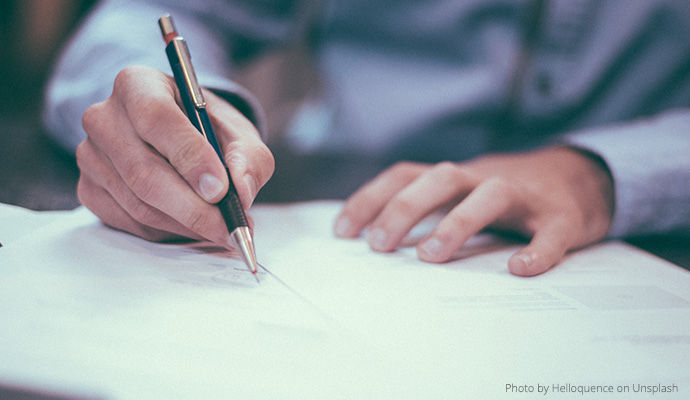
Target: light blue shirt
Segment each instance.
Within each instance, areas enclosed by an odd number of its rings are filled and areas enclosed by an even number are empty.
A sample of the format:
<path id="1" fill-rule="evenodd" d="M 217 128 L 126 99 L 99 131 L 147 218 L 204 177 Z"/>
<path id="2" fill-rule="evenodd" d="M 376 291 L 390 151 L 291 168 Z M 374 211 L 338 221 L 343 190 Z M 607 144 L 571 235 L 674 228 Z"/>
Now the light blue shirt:
<path id="1" fill-rule="evenodd" d="M 690 3 L 686 0 L 631 1 L 625 0 L 467 0 L 323 0 L 318 2 L 194 0 L 180 6 L 181 1 L 111 1 L 101 3 L 66 49 L 48 86 L 45 113 L 46 125 L 60 143 L 73 150 L 85 136 L 80 122 L 83 111 L 91 104 L 109 97 L 116 72 L 131 64 L 148 65 L 169 73 L 156 20 L 169 11 L 191 46 L 199 81 L 221 92 L 263 130 L 263 111 L 253 96 L 230 79 L 236 66 L 263 52 L 289 44 L 308 34 L 313 60 L 320 74 L 322 92 L 299 113 L 290 134 L 300 151 L 362 155 L 390 160 L 407 159 L 426 161 L 463 160 L 486 152 L 524 150 L 558 141 L 599 154 L 613 174 L 615 189 L 615 211 L 610 237 L 690 230 L 690 31 Z"/>

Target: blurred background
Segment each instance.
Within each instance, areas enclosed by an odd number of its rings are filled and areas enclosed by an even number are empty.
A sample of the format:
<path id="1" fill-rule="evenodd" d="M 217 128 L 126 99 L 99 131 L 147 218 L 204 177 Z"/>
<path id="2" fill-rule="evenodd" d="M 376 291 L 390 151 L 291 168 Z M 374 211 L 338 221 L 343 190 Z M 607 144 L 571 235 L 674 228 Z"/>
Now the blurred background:
<path id="1" fill-rule="evenodd" d="M 74 208 L 78 205 L 75 190 L 78 173 L 72 156 L 57 149 L 44 135 L 40 121 L 40 112 L 43 90 L 50 68 L 60 48 L 81 19 L 94 4 L 96 0 L 3 0 L 0 4 L 0 169 L 0 202 L 20 205 L 37 210 Z"/>
<path id="2" fill-rule="evenodd" d="M 44 88 L 52 67 L 62 47 L 98 0 L 1 0 L 0 5 L 0 169 L 0 203 L 13 204 L 36 210 L 72 209 L 77 206 L 76 187 L 78 173 L 73 156 L 56 147 L 46 136 L 40 118 Z M 280 53 L 269 54 L 242 70 L 236 79 L 251 90 L 260 100 L 268 114 L 268 136 L 272 139 L 279 137 L 283 127 L 313 83 L 313 76 L 306 61 L 302 44 L 298 44 Z M 290 71 L 289 79 L 283 79 L 285 71 Z"/>

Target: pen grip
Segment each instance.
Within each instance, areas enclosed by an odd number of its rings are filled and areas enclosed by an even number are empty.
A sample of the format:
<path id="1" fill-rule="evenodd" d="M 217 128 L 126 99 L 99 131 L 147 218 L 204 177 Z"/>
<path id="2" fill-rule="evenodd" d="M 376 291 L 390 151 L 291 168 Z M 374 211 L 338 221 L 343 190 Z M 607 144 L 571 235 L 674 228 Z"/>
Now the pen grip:
<path id="1" fill-rule="evenodd" d="M 249 226 L 248 221 L 235 187 L 232 181 L 228 168 L 226 167 L 226 171 L 229 178 L 229 188 L 226 194 L 217 204 L 228 227 L 229 232 L 231 232 L 238 227 Z M 234 226 L 230 226 L 231 222 Z"/>

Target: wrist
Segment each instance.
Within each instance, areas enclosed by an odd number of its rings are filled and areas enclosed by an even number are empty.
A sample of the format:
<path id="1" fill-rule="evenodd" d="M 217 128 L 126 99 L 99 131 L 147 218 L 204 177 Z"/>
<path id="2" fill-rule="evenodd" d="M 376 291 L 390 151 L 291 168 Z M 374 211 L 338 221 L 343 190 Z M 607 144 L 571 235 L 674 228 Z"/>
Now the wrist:
<path id="1" fill-rule="evenodd" d="M 614 182 L 610 169 L 603 158 L 597 154 L 589 150 L 571 146 L 559 147 L 577 162 L 579 166 L 572 172 L 576 173 L 573 177 L 580 187 L 585 187 L 583 195 L 591 195 L 599 198 L 599 202 L 603 205 L 604 212 L 610 222 L 613 216 L 615 209 Z"/>

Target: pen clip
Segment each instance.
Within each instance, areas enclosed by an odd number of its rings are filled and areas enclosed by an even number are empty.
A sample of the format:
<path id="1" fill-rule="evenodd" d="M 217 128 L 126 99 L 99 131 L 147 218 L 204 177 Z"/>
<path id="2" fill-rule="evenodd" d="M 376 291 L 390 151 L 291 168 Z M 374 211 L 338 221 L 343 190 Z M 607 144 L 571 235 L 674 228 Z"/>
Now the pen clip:
<path id="1" fill-rule="evenodd" d="M 177 33 L 171 15 L 165 15 L 159 19 L 159 24 L 161 31 L 168 46 L 168 52 L 171 46 L 176 55 L 179 62 L 182 74 L 185 81 L 185 87 L 188 91 L 195 108 L 205 108 L 206 104 L 191 61 L 191 55 L 184 39 Z"/>
<path id="2" fill-rule="evenodd" d="M 198 109 L 206 107 L 206 104 L 202 94 L 200 86 L 198 83 L 193 66 L 191 62 L 191 57 L 186 42 L 183 40 L 173 40 L 172 43 L 178 55 L 180 61 L 182 72 L 195 107 Z"/>

